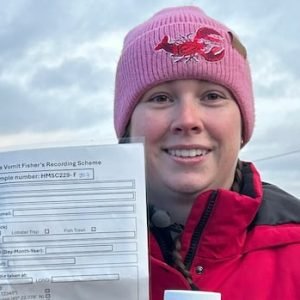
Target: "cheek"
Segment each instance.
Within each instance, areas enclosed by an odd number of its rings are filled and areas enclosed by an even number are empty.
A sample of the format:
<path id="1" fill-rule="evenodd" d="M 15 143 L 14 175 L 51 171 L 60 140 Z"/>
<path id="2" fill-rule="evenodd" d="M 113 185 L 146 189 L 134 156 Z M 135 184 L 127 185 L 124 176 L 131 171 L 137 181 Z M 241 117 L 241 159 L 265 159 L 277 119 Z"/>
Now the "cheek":
<path id="1" fill-rule="evenodd" d="M 130 122 L 130 136 L 139 136 L 144 135 L 145 127 L 144 129 L 146 123 L 143 120 L 143 116 L 144 114 L 142 110 L 141 110 L 138 105 L 133 112 Z"/>
<path id="2" fill-rule="evenodd" d="M 240 143 L 242 136 L 242 122 L 240 112 L 238 108 L 236 108 L 235 112 L 234 112 L 230 115 L 229 124 L 228 123 L 229 130 L 231 130 L 233 137 L 236 137 Z"/>
<path id="3" fill-rule="evenodd" d="M 155 111 L 149 111 L 137 108 L 133 113 L 130 124 L 130 136 L 141 136 L 145 137 L 148 142 L 156 139 L 164 133 L 167 127 L 167 123 L 165 118 Z"/>
<path id="4" fill-rule="evenodd" d="M 237 112 L 235 113 L 230 114 L 228 119 L 227 120 L 224 125 L 224 132 L 223 134 L 225 139 L 227 140 L 228 146 L 232 148 L 232 150 L 239 150 L 241 145 L 242 135 L 242 124 L 241 117 L 239 111 L 235 111 Z"/>
<path id="5" fill-rule="evenodd" d="M 141 114 L 133 114 L 130 125 L 130 135 L 134 137 L 139 136 L 146 136 L 149 134 L 150 126 L 149 128 L 149 123 L 147 120 L 147 118 L 141 116 Z"/>
<path id="6" fill-rule="evenodd" d="M 228 148 L 231 144 L 231 147 L 235 148 L 237 144 L 240 145 L 242 133 L 242 123 L 240 113 L 238 108 L 234 107 L 224 112 L 224 111 L 216 115 L 210 115 L 206 123 L 208 131 L 217 139 L 221 141 L 227 145 Z"/>

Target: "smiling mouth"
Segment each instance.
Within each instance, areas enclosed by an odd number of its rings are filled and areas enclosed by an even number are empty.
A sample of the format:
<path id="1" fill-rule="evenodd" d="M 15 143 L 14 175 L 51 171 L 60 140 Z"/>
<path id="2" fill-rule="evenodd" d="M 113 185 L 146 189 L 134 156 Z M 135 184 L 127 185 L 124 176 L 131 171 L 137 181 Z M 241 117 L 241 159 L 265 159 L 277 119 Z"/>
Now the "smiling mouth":
<path id="1" fill-rule="evenodd" d="M 166 152 L 170 155 L 175 157 L 190 158 L 198 157 L 207 155 L 210 151 L 209 150 L 193 149 L 167 149 Z"/>

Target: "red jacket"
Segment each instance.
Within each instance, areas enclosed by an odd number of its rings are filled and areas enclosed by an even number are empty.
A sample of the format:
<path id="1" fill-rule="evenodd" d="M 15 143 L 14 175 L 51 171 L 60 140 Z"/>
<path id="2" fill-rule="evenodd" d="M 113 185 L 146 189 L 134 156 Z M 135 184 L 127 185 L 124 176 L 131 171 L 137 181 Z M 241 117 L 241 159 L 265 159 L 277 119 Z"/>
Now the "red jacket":
<path id="1" fill-rule="evenodd" d="M 182 249 L 181 254 L 186 266 L 190 270 L 194 284 L 199 290 L 220 292 L 223 300 L 300 300 L 300 201 L 272 185 L 262 183 L 259 175 L 252 164 L 244 163 L 243 172 L 243 188 L 241 194 L 226 190 L 209 191 L 202 194 L 197 198 L 189 216 L 182 235 Z M 162 251 L 156 235 L 150 234 L 151 300 L 162 300 L 164 289 L 191 289 L 190 285 L 181 273 L 165 262 L 167 253 Z"/>

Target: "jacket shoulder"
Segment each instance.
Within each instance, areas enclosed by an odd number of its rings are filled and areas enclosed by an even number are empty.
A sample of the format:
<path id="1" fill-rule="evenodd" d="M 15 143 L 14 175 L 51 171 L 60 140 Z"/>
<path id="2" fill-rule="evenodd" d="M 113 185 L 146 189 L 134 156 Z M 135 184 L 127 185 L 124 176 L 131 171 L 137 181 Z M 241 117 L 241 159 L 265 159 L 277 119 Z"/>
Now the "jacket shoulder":
<path id="1" fill-rule="evenodd" d="M 263 197 L 261 206 L 255 218 L 253 225 L 271 225 L 293 223 L 300 223 L 300 200 L 294 196 L 281 189 L 274 185 L 267 183 L 262 183 L 263 187 Z"/>

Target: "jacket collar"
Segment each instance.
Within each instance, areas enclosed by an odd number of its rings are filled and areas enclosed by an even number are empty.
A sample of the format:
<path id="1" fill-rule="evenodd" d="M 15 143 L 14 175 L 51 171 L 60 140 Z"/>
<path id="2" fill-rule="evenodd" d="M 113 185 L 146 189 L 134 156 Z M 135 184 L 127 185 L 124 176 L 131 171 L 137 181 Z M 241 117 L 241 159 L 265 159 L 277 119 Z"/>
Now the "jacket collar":
<path id="1" fill-rule="evenodd" d="M 220 189 L 216 191 L 208 191 L 198 196 L 193 206 L 187 221 L 182 237 L 182 256 L 185 257 L 189 252 L 191 247 L 197 247 L 195 252 L 198 257 L 218 259 L 234 256 L 240 254 L 244 246 L 247 236 L 248 229 L 255 217 L 262 201 L 262 187 L 259 174 L 251 163 L 244 163 L 242 171 L 244 184 L 242 189 L 241 194 L 232 191 Z M 207 217 L 207 208 L 210 204 L 213 192 L 217 193 L 216 194 L 213 205 L 204 227 L 195 246 L 195 234 L 199 229 L 199 225 L 204 218 Z"/>

